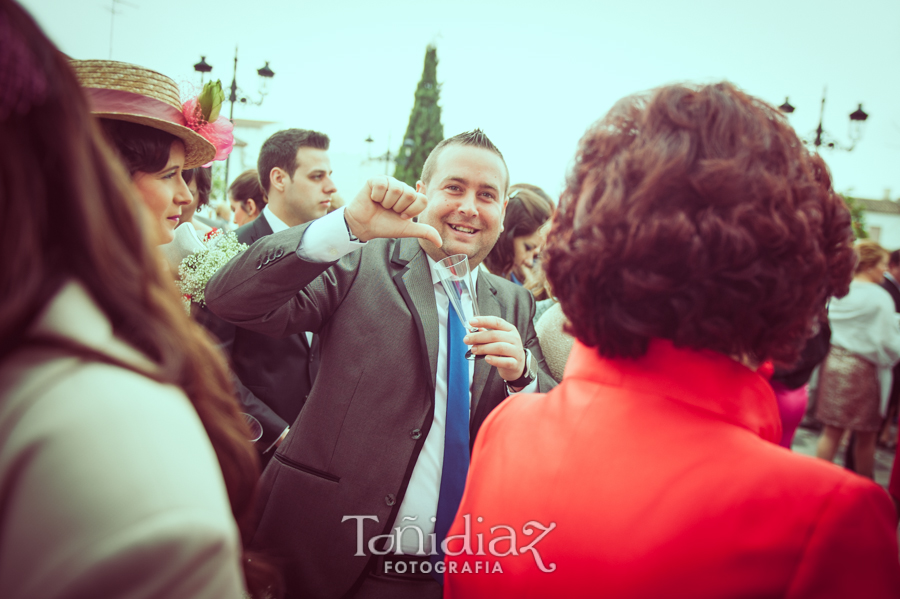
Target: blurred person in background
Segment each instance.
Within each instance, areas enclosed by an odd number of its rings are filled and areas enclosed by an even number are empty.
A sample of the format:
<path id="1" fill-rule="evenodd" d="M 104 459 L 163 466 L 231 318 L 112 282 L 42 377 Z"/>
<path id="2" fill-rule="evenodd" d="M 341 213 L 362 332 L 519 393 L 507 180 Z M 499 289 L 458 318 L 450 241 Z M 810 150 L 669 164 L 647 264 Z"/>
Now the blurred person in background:
<path id="1" fill-rule="evenodd" d="M 552 201 L 540 188 L 526 184 L 517 184 L 510 187 L 508 203 L 499 239 L 484 261 L 485 266 L 491 273 L 509 280 L 519 285 L 523 285 L 540 254 L 545 238 L 546 231 L 541 229 L 551 218 L 554 208 Z"/>
<path id="2" fill-rule="evenodd" d="M 825 161 L 805 148 L 779 110 L 727 83 L 708 85 L 671 85 L 622 100 L 581 139 L 544 255 L 547 276 L 576 339 L 562 383 L 548 393 L 510 397 L 487 417 L 475 442 L 464 496 L 449 534 L 473 540 L 468 552 L 457 538 L 447 549 L 444 598 L 545 597 L 690 597 L 897 598 L 900 574 L 894 509 L 884 491 L 873 482 L 832 465 L 781 449 L 781 421 L 772 389 L 756 369 L 768 361 L 794 363 L 829 297 L 846 295 L 854 264 L 849 211 L 832 188 Z M 475 539 L 483 539 L 491 554 L 476 553 Z"/>
<path id="3" fill-rule="evenodd" d="M 214 206 L 213 212 L 214 216 L 211 220 L 230 230 L 234 228 L 234 223 L 233 218 L 234 214 L 229 204 L 225 202 L 217 202 Z"/>
<path id="4" fill-rule="evenodd" d="M 197 213 L 198 209 L 208 206 L 211 189 L 211 168 L 196 167 L 182 172 L 182 176 L 187 184 L 192 197 L 191 203 L 183 207 L 179 223 L 189 222 L 200 235 L 208 235 L 216 228 L 204 222 L 204 218 Z"/>
<path id="5" fill-rule="evenodd" d="M 173 134 L 149 144 L 159 159 L 129 173 L 109 147 L 67 60 L 15 2 L 0 2 L 0 149 L 0 248 L 6 260 L 0 279 L 0 431 L 0 594 L 4 599 L 106 597 L 241 599 L 248 587 L 260 596 L 269 583 L 260 578 L 259 560 L 242 557 L 239 527 L 251 509 L 258 466 L 234 398 L 228 393 L 225 361 L 186 315 L 171 281 L 158 267 L 155 246 L 171 232 L 186 188 L 179 171 L 202 164 L 214 154 Z"/>
<path id="6" fill-rule="evenodd" d="M 240 174 L 231 184 L 228 191 L 228 199 L 233 215 L 233 222 L 240 227 L 256 219 L 261 213 L 267 202 L 266 195 L 260 184 L 257 170 L 249 169 Z"/>
<path id="7" fill-rule="evenodd" d="M 889 449 L 897 449 L 897 430 L 893 427 L 897 424 L 898 404 L 900 400 L 900 364 L 894 366 L 893 375 L 893 382 L 887 411 L 877 443 Z M 895 250 L 890 253 L 888 267 L 884 274 L 884 279 L 880 285 L 890 294 L 895 306 L 895 311 L 900 315 L 900 250 Z"/>
<path id="8" fill-rule="evenodd" d="M 900 328 L 891 296 L 881 285 L 889 260 L 889 253 L 876 242 L 865 240 L 855 244 L 858 261 L 848 295 L 830 302 L 828 315 L 832 333 L 830 349 L 820 372 L 816 410 L 816 418 L 825 425 L 817 446 L 817 457 L 832 462 L 845 430 L 855 432 L 854 467 L 856 472 L 869 478 L 873 477 L 876 439 L 886 413 L 892 382 L 892 368 L 900 359 Z"/>
<path id="9" fill-rule="evenodd" d="M 782 431 L 781 446 L 790 449 L 797 428 L 800 424 L 806 412 L 808 403 L 808 384 L 813 372 L 827 356 L 830 346 L 831 332 L 827 317 L 827 313 L 824 309 L 818 320 L 818 332 L 807 341 L 798 361 L 790 365 L 773 365 L 774 369 L 770 382 L 776 398 L 782 423 Z"/>
<path id="10" fill-rule="evenodd" d="M 330 205 L 328 209 L 328 214 L 346 205 L 345 201 L 339 193 L 335 192 L 331 194 L 331 201 Z"/>

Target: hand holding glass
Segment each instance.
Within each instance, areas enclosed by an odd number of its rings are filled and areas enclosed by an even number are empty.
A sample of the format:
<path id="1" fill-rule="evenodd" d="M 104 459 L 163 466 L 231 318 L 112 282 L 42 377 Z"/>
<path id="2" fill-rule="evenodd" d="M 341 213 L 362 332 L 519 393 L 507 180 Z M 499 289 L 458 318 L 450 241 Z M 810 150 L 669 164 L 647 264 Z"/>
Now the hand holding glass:
<path id="1" fill-rule="evenodd" d="M 469 266 L 467 255 L 463 254 L 457 254 L 436 262 L 435 270 L 452 306 L 462 323 L 465 330 L 470 333 L 480 330 L 470 326 L 466 319 L 461 300 L 463 292 L 467 293 L 471 301 L 473 318 L 480 316 L 477 305 L 474 286 Z M 465 359 L 472 360 L 485 357 L 482 355 L 476 355 L 472 353 L 471 348 L 466 352 Z"/>

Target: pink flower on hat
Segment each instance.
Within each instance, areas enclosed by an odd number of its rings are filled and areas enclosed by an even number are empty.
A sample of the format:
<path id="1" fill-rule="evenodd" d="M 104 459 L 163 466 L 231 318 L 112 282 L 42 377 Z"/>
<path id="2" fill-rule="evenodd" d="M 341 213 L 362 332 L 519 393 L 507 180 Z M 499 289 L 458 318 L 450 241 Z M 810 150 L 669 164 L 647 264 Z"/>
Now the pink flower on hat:
<path id="1" fill-rule="evenodd" d="M 213 161 L 224 160 L 231 152 L 234 146 L 233 123 L 225 117 L 220 115 L 221 106 L 225 98 L 220 81 L 208 82 L 198 96 L 187 101 L 183 105 L 183 110 L 186 126 L 202 136 L 216 147 L 216 154 Z M 211 165 L 211 161 L 203 166 L 207 167 Z"/>

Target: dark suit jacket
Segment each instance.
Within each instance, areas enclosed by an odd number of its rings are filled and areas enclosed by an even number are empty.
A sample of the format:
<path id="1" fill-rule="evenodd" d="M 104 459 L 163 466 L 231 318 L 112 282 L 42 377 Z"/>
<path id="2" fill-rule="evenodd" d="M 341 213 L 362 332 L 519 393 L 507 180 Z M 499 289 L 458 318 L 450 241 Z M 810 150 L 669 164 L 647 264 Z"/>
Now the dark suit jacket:
<path id="1" fill-rule="evenodd" d="M 207 303 L 215 313 L 241 326 L 274 335 L 289 335 L 306 329 L 320 333 L 321 368 L 304 410 L 262 477 L 257 530 L 250 544 L 282 558 L 290 596 L 334 598 L 343 596 L 367 572 L 370 555 L 357 556 L 357 521 L 341 522 L 345 516 L 370 515 L 379 519 L 363 521 L 363 548 L 371 537 L 390 531 L 433 419 L 439 326 L 433 285 L 427 258 L 416 239 L 375 240 L 331 265 L 305 262 L 295 254 L 307 224 L 264 238 L 219 271 L 206 288 Z M 535 308 L 530 292 L 496 276 L 480 272 L 476 292 L 480 313 L 500 317 L 517 327 L 539 365 L 538 383 L 541 393 L 553 387 L 531 322 Z M 508 396 L 505 385 L 495 368 L 478 359 L 473 375 L 470 440 L 490 411 Z"/>
<path id="2" fill-rule="evenodd" d="M 895 310 L 900 313 L 900 288 L 897 283 L 894 282 L 886 277 L 882 280 L 881 286 L 888 291 L 892 298 L 895 304 Z"/>
<path id="3" fill-rule="evenodd" d="M 895 304 L 895 311 L 900 313 L 900 288 L 896 283 L 885 276 L 881 284 L 882 287 L 889 292 Z M 893 382 L 889 403 L 893 404 L 897 402 L 900 395 L 900 362 L 893 369 Z"/>
<path id="4" fill-rule="evenodd" d="M 227 323 L 210 314 L 197 318 L 219 338 L 223 350 L 229 358 L 236 378 L 235 385 L 243 409 L 259 420 L 263 427 L 263 436 L 257 444 L 261 452 L 268 448 L 296 418 L 308 397 L 318 366 L 315 336 L 312 349 L 304 332 L 283 337 L 273 337 Z M 273 234 L 272 230 L 264 217 L 259 217 L 237 229 L 236 234 L 240 242 L 251 245 L 261 238 Z"/>

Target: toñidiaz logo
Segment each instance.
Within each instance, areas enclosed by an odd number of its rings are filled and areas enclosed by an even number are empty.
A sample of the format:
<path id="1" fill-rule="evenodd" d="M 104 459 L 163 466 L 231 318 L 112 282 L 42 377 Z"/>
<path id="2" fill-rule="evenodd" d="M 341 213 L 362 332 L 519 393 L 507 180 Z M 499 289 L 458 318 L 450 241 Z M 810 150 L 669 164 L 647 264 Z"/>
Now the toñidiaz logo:
<path id="1" fill-rule="evenodd" d="M 529 521 L 523 525 L 520 534 L 511 526 L 501 524 L 490 527 L 490 536 L 486 539 L 484 533 L 471 534 L 471 514 L 467 514 L 463 516 L 465 526 L 463 534 L 447 536 L 440 544 L 444 554 L 448 556 L 466 555 L 499 557 L 518 556 L 530 553 L 537 567 L 543 572 L 551 573 L 556 570 L 556 563 L 545 564 L 537 546 L 557 525 L 553 522 L 546 525 L 536 521 Z M 376 515 L 349 515 L 343 517 L 342 523 L 351 520 L 356 521 L 356 556 L 364 556 L 368 554 L 382 556 L 389 554 L 424 557 L 437 554 L 435 533 L 423 533 L 422 528 L 414 523 L 418 517 L 404 517 L 402 521 L 409 524 L 394 527 L 390 533 L 371 537 L 367 543 L 364 538 L 363 525 L 364 520 L 380 521 Z M 503 573 L 499 562 L 487 559 L 470 565 L 465 563 L 460 573 Z M 401 543 L 405 534 L 414 534 L 417 551 L 413 553 L 401 551 Z M 435 572 L 444 573 L 443 561 L 435 564 Z M 426 537 L 430 542 L 431 552 L 425 551 Z M 484 521 L 481 516 L 475 519 L 480 523 Z M 435 518 L 431 518 L 432 526 L 428 528 L 432 530 Z M 384 549 L 378 549 L 383 544 Z M 450 566 L 457 566 L 451 562 Z"/>

